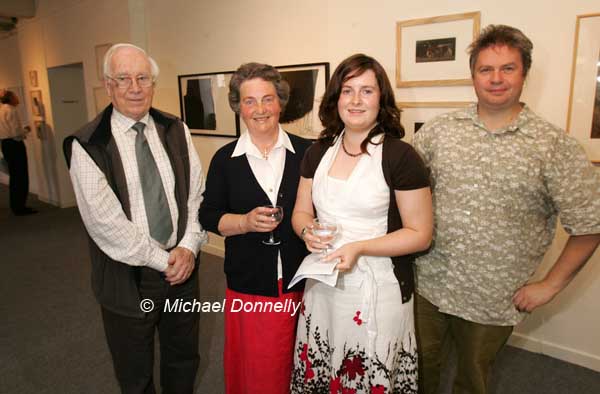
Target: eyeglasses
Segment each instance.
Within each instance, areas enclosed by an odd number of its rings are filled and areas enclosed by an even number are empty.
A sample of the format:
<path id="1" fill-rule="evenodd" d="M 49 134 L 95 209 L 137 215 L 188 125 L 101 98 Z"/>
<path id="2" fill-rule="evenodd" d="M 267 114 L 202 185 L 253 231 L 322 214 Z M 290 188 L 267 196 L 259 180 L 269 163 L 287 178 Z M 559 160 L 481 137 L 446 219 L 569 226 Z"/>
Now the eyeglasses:
<path id="1" fill-rule="evenodd" d="M 132 86 L 133 78 L 129 76 L 119 76 L 113 77 L 106 75 L 105 77 L 115 82 L 119 89 L 127 89 Z M 136 82 L 139 87 L 146 88 L 152 86 L 154 82 L 154 78 L 148 75 L 140 75 L 135 78 Z"/>

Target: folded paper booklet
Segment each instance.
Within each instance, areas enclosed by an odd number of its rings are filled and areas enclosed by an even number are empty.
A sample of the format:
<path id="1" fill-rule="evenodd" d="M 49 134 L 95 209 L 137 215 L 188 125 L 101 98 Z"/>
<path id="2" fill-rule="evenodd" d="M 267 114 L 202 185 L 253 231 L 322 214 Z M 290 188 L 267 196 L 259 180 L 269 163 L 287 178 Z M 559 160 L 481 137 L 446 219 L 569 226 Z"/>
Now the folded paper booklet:
<path id="1" fill-rule="evenodd" d="M 314 280 L 322 282 L 332 287 L 335 287 L 337 280 L 339 271 L 335 267 L 339 260 L 335 260 L 328 262 L 323 262 L 321 254 L 313 253 L 305 258 L 298 269 L 288 287 L 289 289 L 303 279 L 310 278 Z"/>

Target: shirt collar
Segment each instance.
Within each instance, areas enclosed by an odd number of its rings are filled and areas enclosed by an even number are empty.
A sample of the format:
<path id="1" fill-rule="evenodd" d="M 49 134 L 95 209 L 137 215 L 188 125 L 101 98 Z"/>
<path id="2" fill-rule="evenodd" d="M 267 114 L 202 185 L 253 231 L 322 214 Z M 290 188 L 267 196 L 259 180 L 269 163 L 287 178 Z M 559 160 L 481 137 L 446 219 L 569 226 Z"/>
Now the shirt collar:
<path id="1" fill-rule="evenodd" d="M 112 118 L 119 126 L 119 130 L 123 132 L 128 132 L 135 123 L 140 122 L 147 126 L 148 126 L 150 117 L 149 113 L 147 113 L 138 121 L 137 121 L 126 116 L 113 107 Z"/>
<path id="2" fill-rule="evenodd" d="M 488 130 L 480 119 L 477 110 L 477 103 L 474 103 L 462 110 L 456 111 L 454 115 L 455 119 L 460 120 L 470 120 L 477 126 L 488 132 L 496 134 L 502 134 L 508 132 L 514 132 L 518 131 L 529 137 L 535 137 L 535 130 L 526 126 L 535 115 L 531 109 L 524 102 L 522 108 L 518 115 L 510 124 L 503 128 L 492 132 Z"/>
<path id="3" fill-rule="evenodd" d="M 259 158 L 263 158 L 262 152 L 259 151 L 259 150 L 252 142 L 248 131 L 246 130 L 240 137 L 237 142 L 234 150 L 231 157 L 235 157 L 240 156 L 245 154 L 254 156 Z M 282 147 L 290 151 L 290 152 L 295 153 L 293 146 L 289 137 L 286 132 L 282 128 L 279 124 L 279 131 L 277 141 L 272 149 L 276 149 Z"/>

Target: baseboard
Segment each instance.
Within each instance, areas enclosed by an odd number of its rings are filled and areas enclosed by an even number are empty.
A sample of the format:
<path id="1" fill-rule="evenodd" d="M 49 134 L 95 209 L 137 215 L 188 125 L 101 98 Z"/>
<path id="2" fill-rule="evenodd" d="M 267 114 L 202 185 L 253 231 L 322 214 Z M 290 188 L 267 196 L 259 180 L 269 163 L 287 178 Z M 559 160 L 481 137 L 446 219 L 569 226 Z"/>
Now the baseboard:
<path id="1" fill-rule="evenodd" d="M 513 332 L 508 342 L 509 345 L 513 346 L 536 353 L 540 353 L 574 364 L 600 372 L 600 357 L 596 355 L 587 353 L 582 351 L 559 345 L 551 342 L 545 341 L 521 334 Z"/>
<path id="2" fill-rule="evenodd" d="M 206 244 L 202 246 L 201 250 L 206 253 L 221 257 L 224 257 L 224 248 L 209 244 Z"/>
<path id="3" fill-rule="evenodd" d="M 43 202 L 54 206 L 61 207 L 60 202 L 57 200 L 44 196 L 39 195 L 37 196 L 38 200 L 39 200 Z"/>

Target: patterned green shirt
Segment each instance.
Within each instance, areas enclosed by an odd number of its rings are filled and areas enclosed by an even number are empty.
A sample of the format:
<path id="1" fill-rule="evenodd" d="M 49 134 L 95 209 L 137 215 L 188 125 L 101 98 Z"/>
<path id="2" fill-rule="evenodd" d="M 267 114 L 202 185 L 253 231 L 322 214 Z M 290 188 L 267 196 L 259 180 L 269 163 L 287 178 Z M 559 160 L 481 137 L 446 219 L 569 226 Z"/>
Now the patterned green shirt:
<path id="1" fill-rule="evenodd" d="M 509 127 L 493 132 L 487 130 L 477 115 L 476 104 L 468 108 L 442 115 L 425 124 L 415 136 L 414 145 L 431 171 L 435 221 L 434 240 L 430 252 L 417 260 L 417 291 L 446 313 L 479 323 L 497 325 L 515 325 L 523 318 L 512 303 L 512 296 L 534 273 L 553 239 L 558 215 L 565 230 L 572 235 L 600 233 L 600 178 L 576 140 L 535 114 L 526 105 Z"/>

